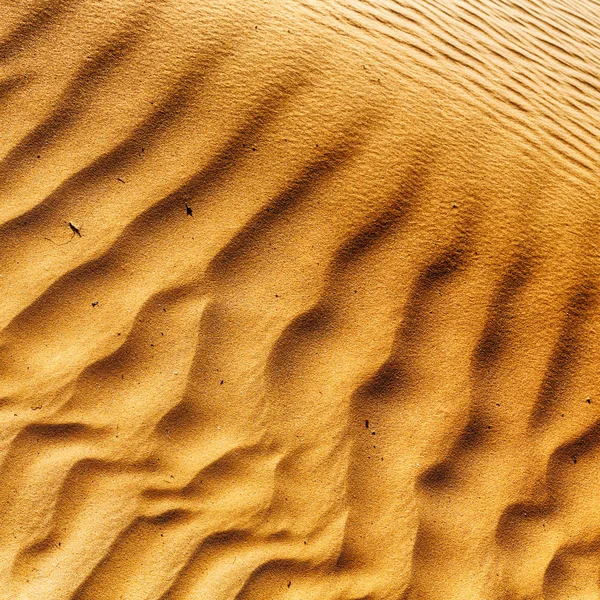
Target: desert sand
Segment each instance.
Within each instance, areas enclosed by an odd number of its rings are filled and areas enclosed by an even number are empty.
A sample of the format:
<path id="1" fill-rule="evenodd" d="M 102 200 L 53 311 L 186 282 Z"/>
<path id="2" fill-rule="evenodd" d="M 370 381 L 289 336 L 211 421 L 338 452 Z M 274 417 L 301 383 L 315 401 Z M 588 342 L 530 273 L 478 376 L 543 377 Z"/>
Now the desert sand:
<path id="1" fill-rule="evenodd" d="M 0 0 L 0 397 L 0 596 L 1 600 L 588 600 L 600 599 L 600 5 L 594 0 L 153 0 Z"/>

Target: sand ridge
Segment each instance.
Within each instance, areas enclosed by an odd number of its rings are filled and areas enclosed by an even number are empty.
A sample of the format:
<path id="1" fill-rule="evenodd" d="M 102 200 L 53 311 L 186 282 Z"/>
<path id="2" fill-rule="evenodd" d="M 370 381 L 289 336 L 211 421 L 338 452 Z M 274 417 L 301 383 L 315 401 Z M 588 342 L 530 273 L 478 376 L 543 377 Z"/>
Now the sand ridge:
<path id="1" fill-rule="evenodd" d="M 0 379 L 2 436 L 0 444 L 0 597 L 12 600 L 451 600 L 600 598 L 600 505 L 596 491 L 599 441 L 598 355 L 600 34 L 596 2 L 414 2 L 410 0 L 256 0 L 226 3 L 191 0 L 31 0 L 0 3 L 0 212 Z"/>

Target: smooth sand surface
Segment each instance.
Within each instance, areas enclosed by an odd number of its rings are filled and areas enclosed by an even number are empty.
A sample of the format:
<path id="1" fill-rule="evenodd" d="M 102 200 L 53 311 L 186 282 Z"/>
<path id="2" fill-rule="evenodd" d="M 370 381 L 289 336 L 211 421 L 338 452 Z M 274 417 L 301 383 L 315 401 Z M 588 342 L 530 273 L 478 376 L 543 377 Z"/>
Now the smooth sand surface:
<path id="1" fill-rule="evenodd" d="M 1 600 L 589 600 L 600 599 L 600 6 L 596 0 L 4 0 L 0 1 L 0 422 L 0 596 Z"/>

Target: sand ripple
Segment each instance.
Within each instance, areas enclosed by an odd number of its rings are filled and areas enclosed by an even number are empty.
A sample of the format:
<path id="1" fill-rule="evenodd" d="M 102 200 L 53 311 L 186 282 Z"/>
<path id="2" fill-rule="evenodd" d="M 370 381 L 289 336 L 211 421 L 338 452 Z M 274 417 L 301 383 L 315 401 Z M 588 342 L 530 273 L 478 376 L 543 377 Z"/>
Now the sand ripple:
<path id="1" fill-rule="evenodd" d="M 9 600 L 439 600 L 600 598 L 600 304 L 599 299 L 600 19 L 596 0 L 505 1 L 283 0 L 272 1 L 2 0 L 0 31 L 0 398 L 0 591 Z"/>

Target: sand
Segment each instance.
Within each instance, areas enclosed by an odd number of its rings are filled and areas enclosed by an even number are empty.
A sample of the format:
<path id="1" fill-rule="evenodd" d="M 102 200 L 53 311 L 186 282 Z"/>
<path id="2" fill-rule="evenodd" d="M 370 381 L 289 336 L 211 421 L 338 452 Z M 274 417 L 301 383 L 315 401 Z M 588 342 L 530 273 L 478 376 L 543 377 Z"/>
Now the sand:
<path id="1" fill-rule="evenodd" d="M 0 596 L 1 600 L 588 600 L 600 598 L 600 211 L 600 8 L 595 0 L 431 0 L 1 0 L 0 5 L 0 397 Z"/>

